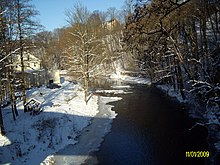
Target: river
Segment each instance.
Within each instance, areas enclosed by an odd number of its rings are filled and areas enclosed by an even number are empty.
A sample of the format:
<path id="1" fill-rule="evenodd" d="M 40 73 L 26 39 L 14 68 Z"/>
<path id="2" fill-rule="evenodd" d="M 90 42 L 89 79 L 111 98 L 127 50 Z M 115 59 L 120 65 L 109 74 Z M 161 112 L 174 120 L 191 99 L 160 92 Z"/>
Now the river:
<path id="1" fill-rule="evenodd" d="M 116 95 L 123 98 L 122 100 L 112 103 L 114 106 L 113 110 L 118 114 L 116 118 L 113 122 L 111 131 L 104 139 L 99 151 L 95 153 L 96 156 L 100 165 L 164 165 L 197 164 L 201 165 L 210 163 L 204 158 L 186 158 L 186 151 L 208 151 L 208 147 L 206 137 L 199 132 L 193 133 L 189 130 L 194 124 L 196 122 L 188 117 L 186 108 L 174 100 L 168 97 L 158 89 L 154 87 L 149 87 L 145 85 L 133 85 L 129 84 L 132 88 L 128 90 L 132 93 L 124 95 Z"/>

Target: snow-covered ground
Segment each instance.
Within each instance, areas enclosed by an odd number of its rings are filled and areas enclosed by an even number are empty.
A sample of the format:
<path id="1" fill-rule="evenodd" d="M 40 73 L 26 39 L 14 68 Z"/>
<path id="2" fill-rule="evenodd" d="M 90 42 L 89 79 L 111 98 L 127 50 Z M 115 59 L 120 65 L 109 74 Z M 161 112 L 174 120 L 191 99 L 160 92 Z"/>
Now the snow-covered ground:
<path id="1" fill-rule="evenodd" d="M 84 101 L 84 91 L 80 85 L 67 82 L 63 83 L 61 88 L 51 89 L 44 87 L 38 88 L 34 88 L 28 91 L 27 92 L 28 99 L 34 98 L 42 102 L 41 109 L 44 111 L 39 114 L 34 116 L 23 112 L 22 102 L 18 102 L 18 107 L 19 115 L 15 121 L 13 121 L 10 107 L 3 108 L 3 115 L 5 128 L 7 133 L 5 137 L 0 136 L 0 164 L 30 164 L 34 165 L 40 164 L 49 164 L 54 161 L 59 162 L 76 162 L 81 163 L 87 159 L 90 152 L 97 150 L 102 141 L 105 134 L 110 131 L 112 119 L 116 116 L 115 112 L 111 111 L 111 106 L 106 104 L 109 102 L 118 100 L 121 98 L 109 97 L 99 97 L 95 95 L 92 96 L 87 105 Z M 147 79 L 122 75 L 112 75 L 111 78 L 116 78 L 128 82 L 133 83 L 150 84 Z M 126 89 L 131 88 L 129 85 L 116 86 L 112 86 L 113 90 L 97 90 L 96 93 L 127 94 Z M 73 155 L 69 157 L 65 156 L 67 147 L 68 149 L 70 147 L 73 152 L 76 153 L 75 158 Z M 62 152 L 64 156 L 57 156 Z M 88 139 L 90 139 L 90 143 L 86 144 Z M 70 146 L 73 145 L 74 149 Z M 68 161 L 65 159 L 71 159 Z"/>
<path id="2" fill-rule="evenodd" d="M 81 135 L 78 140 L 80 142 L 75 145 L 69 145 L 63 149 L 58 152 L 47 160 L 51 160 L 57 164 L 67 165 L 72 164 L 76 165 L 85 164 L 96 164 L 96 158 L 90 154 L 98 150 L 103 140 L 105 135 L 110 131 L 111 127 L 112 119 L 114 119 L 115 118 L 117 114 L 113 111 L 110 109 L 114 106 L 106 104 L 113 101 L 116 101 L 122 99 L 119 97 L 103 97 L 103 96 L 99 98 L 99 111 L 95 117 L 93 119 L 90 125 L 83 130 Z"/>
<path id="3" fill-rule="evenodd" d="M 29 98 L 33 97 L 43 101 L 42 106 L 43 111 L 38 115 L 33 116 L 28 113 L 24 113 L 23 111 L 21 102 L 18 103 L 18 107 L 19 115 L 15 121 L 13 121 L 12 115 L 10 107 L 3 109 L 3 116 L 6 132 L 6 136 L 0 136 L 0 164 L 10 164 L 35 165 L 39 164 L 48 156 L 70 144 L 75 144 L 77 141 L 77 137 L 82 129 L 89 125 L 91 118 L 95 116 L 98 112 L 98 96 L 92 96 L 87 105 L 84 101 L 84 92 L 80 86 L 72 83 L 67 82 L 62 85 L 62 88 L 53 89 L 49 89 L 45 87 L 31 89 L 27 93 Z"/>
<path id="4" fill-rule="evenodd" d="M 104 137 L 110 130 L 112 120 L 118 115 L 113 111 L 111 110 L 112 106 L 106 104 L 110 102 L 122 99 L 118 97 L 107 97 L 92 95 L 87 104 L 84 101 L 84 92 L 82 88 L 79 84 L 75 84 L 68 82 L 62 84 L 61 88 L 51 89 L 45 87 L 29 89 L 27 92 L 28 99 L 34 98 L 43 103 L 41 107 L 42 111 L 39 115 L 31 115 L 29 112 L 24 114 L 23 109 L 22 102 L 18 103 L 19 115 L 14 122 L 12 116 L 10 107 L 3 108 L 3 115 L 6 132 L 6 137 L 0 135 L 0 164 L 32 165 L 47 164 L 70 164 L 72 161 L 75 164 L 80 164 L 92 157 L 88 155 L 93 151 L 97 151 Z M 130 88 L 130 86 L 115 86 L 116 89 L 111 91 L 99 91 L 99 92 L 119 94 L 126 93 L 121 89 Z"/>
<path id="5" fill-rule="evenodd" d="M 126 75 L 121 74 L 121 72 L 117 71 L 119 72 L 117 72 L 114 74 L 109 75 L 109 76 L 111 79 L 115 79 L 122 80 L 122 81 L 136 84 L 145 84 L 149 85 L 151 84 L 149 79 L 145 78 L 138 77 L 134 77 Z"/>
<path id="6" fill-rule="evenodd" d="M 151 85 L 151 83 L 149 79 L 145 78 L 138 77 L 134 77 L 122 74 L 124 71 L 119 65 L 117 69 L 116 67 L 116 72 L 112 74 L 111 74 L 108 76 L 112 79 L 122 80 L 121 81 L 137 84 L 144 84 Z M 183 100 L 181 94 L 173 89 L 173 87 L 166 85 L 157 85 L 157 87 L 161 89 L 163 91 L 167 93 L 170 97 L 174 97 L 175 98 L 180 102 L 186 102 L 186 100 Z M 126 86 L 123 88 L 130 88 L 130 86 Z M 115 92 L 113 91 L 106 91 L 107 94 L 107 92 L 111 93 L 109 92 Z M 115 88 L 117 88 L 116 86 Z"/>
<path id="7" fill-rule="evenodd" d="M 188 100 L 183 100 L 182 96 L 181 96 L 180 92 L 179 92 L 175 90 L 174 89 L 174 88 L 168 85 L 157 85 L 157 87 L 161 89 L 163 91 L 168 95 L 171 97 L 176 98 L 179 102 L 184 103 Z"/>

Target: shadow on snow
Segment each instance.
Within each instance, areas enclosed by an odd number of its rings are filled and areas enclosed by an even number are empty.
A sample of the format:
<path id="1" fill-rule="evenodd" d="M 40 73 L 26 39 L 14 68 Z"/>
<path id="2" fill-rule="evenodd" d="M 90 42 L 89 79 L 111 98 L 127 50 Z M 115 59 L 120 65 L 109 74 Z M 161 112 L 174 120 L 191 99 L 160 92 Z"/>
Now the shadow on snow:
<path id="1" fill-rule="evenodd" d="M 62 113 L 42 112 L 40 114 L 35 116 L 31 116 L 27 113 L 21 115 L 26 118 L 31 118 L 31 120 L 34 120 L 32 125 L 29 128 L 27 125 L 27 121 L 23 126 L 21 121 L 19 123 L 19 115 L 16 121 L 9 123 L 13 125 L 18 125 L 18 127 L 22 127 L 28 130 L 24 130 L 18 133 L 18 135 L 13 132 L 15 130 L 9 131 L 10 125 L 5 126 L 6 133 L 6 137 L 10 140 L 11 144 L 0 147 L 0 164 L 7 164 L 5 163 L 17 164 L 17 162 L 26 163 L 28 164 L 29 158 L 31 159 L 30 161 L 38 164 L 44 160 L 48 156 L 52 154 L 56 151 L 61 150 L 58 155 L 64 155 L 79 156 L 88 155 L 88 148 L 85 146 L 81 148 L 73 149 L 75 147 L 66 147 L 69 149 L 65 151 L 66 146 L 76 143 L 75 145 L 77 146 L 77 140 L 81 141 L 80 138 L 82 133 L 91 132 L 89 136 L 84 138 L 90 138 L 84 141 L 85 145 L 89 145 L 90 142 L 92 146 L 88 146 L 91 150 L 94 146 L 93 142 L 97 137 L 96 133 L 104 130 L 99 130 L 99 128 L 102 129 L 101 125 L 106 125 L 107 123 L 111 123 L 112 120 L 109 118 L 95 118 L 84 116 L 71 115 L 67 115 Z M 91 120 L 95 120 L 97 124 L 95 127 L 90 130 L 87 128 L 91 125 Z M 67 123 L 64 125 L 69 128 L 63 128 L 63 123 Z M 82 125 L 85 128 L 81 129 Z M 7 112 L 2 113 L 9 113 L 7 109 Z M 100 137 L 102 139 L 104 135 Z M 99 144 L 96 144 L 97 148 Z M 60 147 L 61 144 L 64 147 Z M 13 163 L 15 159 L 16 163 Z M 19 110 L 20 113 L 24 113 L 22 112 Z M 30 143 L 34 142 L 34 144 Z M 87 127 L 85 126 L 90 125 Z"/>

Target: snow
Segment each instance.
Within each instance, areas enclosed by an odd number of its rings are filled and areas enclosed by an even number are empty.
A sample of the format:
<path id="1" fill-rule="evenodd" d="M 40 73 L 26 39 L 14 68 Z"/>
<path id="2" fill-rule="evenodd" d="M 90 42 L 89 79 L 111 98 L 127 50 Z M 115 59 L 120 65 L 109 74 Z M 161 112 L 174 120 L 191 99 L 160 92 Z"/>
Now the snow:
<path id="1" fill-rule="evenodd" d="M 126 74 L 133 73 L 135 72 L 133 72 L 124 70 L 122 63 L 120 60 L 116 60 L 114 63 L 115 67 L 115 73 L 112 73 L 108 75 L 110 79 L 114 79 L 135 84 L 145 84 L 149 85 L 151 84 L 150 80 L 146 78 L 136 77 L 126 75 Z M 137 73 L 136 71 L 135 73 Z"/>
<path id="2" fill-rule="evenodd" d="M 149 79 L 147 78 L 135 77 L 122 74 L 123 73 L 130 73 L 120 68 L 117 68 L 116 73 L 108 75 L 112 79 L 122 80 L 120 81 L 128 82 L 134 84 L 142 84 L 151 85 L 151 83 Z M 169 96 L 174 97 L 179 101 L 181 102 L 185 102 L 185 100 L 183 100 L 181 94 L 173 89 L 173 88 L 167 85 L 158 85 L 157 87 L 166 92 Z M 126 88 L 132 88 L 129 85 L 127 86 L 117 86 L 112 88 L 117 88 L 121 89 Z M 115 90 L 110 90 L 106 91 L 102 91 L 102 92 L 109 93 L 117 93 L 113 91 Z M 123 92 L 122 91 L 118 91 L 119 94 Z"/>
<path id="3" fill-rule="evenodd" d="M 96 90 L 96 93 L 100 93 L 113 94 L 128 94 L 132 92 L 127 92 L 121 89 L 117 89 L 119 90 Z"/>
<path id="4" fill-rule="evenodd" d="M 64 164 L 80 164 L 92 158 L 91 153 L 98 150 L 106 134 L 110 132 L 112 120 L 118 115 L 115 112 L 111 110 L 113 106 L 107 103 L 120 100 L 120 97 L 107 97 L 92 95 L 87 105 L 84 101 L 84 92 L 82 87 L 78 84 L 66 82 L 61 84 L 61 88 L 51 89 L 45 87 L 33 88 L 27 91 L 27 99 L 33 98 L 38 100 L 42 103 L 41 108 L 42 112 L 38 115 L 30 115 L 30 113 L 24 113 L 23 110 L 22 102 L 18 102 L 18 107 L 19 115 L 15 121 L 13 121 L 10 107 L 3 108 L 3 116 L 6 133 L 5 137 L 0 135 L 0 164 L 16 164 L 28 165 L 30 164 L 35 165 Z M 122 90 L 115 86 L 116 89 L 111 91 L 105 90 L 104 92 L 117 93 L 126 93 Z M 129 88 L 130 86 L 120 87 L 123 88 Z"/>
<path id="5" fill-rule="evenodd" d="M 174 89 L 174 88 L 168 85 L 157 85 L 158 88 L 167 93 L 167 96 L 168 94 L 171 98 L 172 97 L 176 98 L 179 102 L 184 103 L 188 100 L 183 100 L 181 95 L 180 92 L 179 92 L 175 90 Z"/>
<path id="6" fill-rule="evenodd" d="M 131 86 L 129 85 L 119 85 L 115 86 L 111 86 L 112 88 L 117 89 L 124 89 L 131 88 Z"/>
<path id="7" fill-rule="evenodd" d="M 120 97 L 107 97 L 92 95 L 87 105 L 84 101 L 84 89 L 78 84 L 65 81 L 61 86 L 61 88 L 49 89 L 45 87 L 37 88 L 33 88 L 27 91 L 28 99 L 33 98 L 40 101 L 42 103 L 41 108 L 44 111 L 37 115 L 33 116 L 28 113 L 23 113 L 22 102 L 18 102 L 18 107 L 19 115 L 16 121 L 13 121 L 10 107 L 3 108 L 3 118 L 7 136 L 4 137 L 0 135 L 0 164 L 18 164 L 26 165 L 30 164 L 34 165 L 42 164 L 40 165 L 61 164 L 84 164 L 90 161 L 96 161 L 96 159 L 92 153 L 98 150 L 106 134 L 110 132 L 113 119 L 118 115 L 115 112 L 111 110 L 113 106 L 107 103 L 120 100 Z M 144 84 L 151 85 L 149 79 L 124 75 L 122 70 L 118 69 L 116 73 L 110 75 L 110 79 L 114 79 L 131 84 Z M 126 94 L 130 93 L 128 89 L 133 88 L 129 85 L 124 85 L 124 83 L 119 83 L 121 84 L 111 86 L 112 90 L 104 90 L 100 89 L 95 91 L 96 93 L 117 94 Z M 181 102 L 185 102 L 182 98 L 180 93 L 174 90 L 171 86 L 165 85 L 158 85 L 159 88 L 166 92 L 169 96 L 174 97 Z M 213 111 L 206 113 L 209 123 L 219 123 L 218 118 L 211 118 L 218 107 L 214 107 Z M 215 143 L 216 148 L 220 148 L 220 142 Z"/>
<path id="8" fill-rule="evenodd" d="M 80 86 L 67 82 L 61 85 L 63 86 L 61 88 L 53 89 L 49 89 L 45 87 L 30 89 L 32 90 L 27 91 L 28 98 L 37 98 L 43 100 L 41 108 L 42 107 L 43 112 L 38 115 L 33 116 L 28 113 L 23 113 L 23 107 L 21 102 L 18 103 L 18 107 L 19 115 L 15 121 L 13 121 L 10 107 L 3 108 L 3 116 L 6 132 L 6 136 L 0 136 L 0 164 L 8 164 L 6 163 L 27 165 L 32 164 L 32 165 L 39 164 L 48 156 L 58 151 L 68 145 L 77 143 L 77 136 L 84 128 L 90 124 L 90 120 L 98 113 L 98 96 L 93 95 L 87 105 L 84 101 L 84 93 Z"/>
<path id="9" fill-rule="evenodd" d="M 145 78 L 135 77 L 128 76 L 124 76 L 122 79 L 127 82 L 135 83 L 139 84 L 143 84 L 150 85 L 151 84 L 149 79 Z"/>
<path id="10" fill-rule="evenodd" d="M 110 75 L 111 80 L 112 79 L 123 80 L 121 81 L 137 84 L 145 84 L 149 85 L 151 84 L 149 79 L 145 78 L 138 77 L 134 77 L 126 75 L 120 74 L 122 73 L 118 71 L 117 73 L 113 74 Z"/>
<path id="11" fill-rule="evenodd" d="M 87 161 L 93 159 L 95 160 L 91 154 L 93 152 L 98 150 L 100 146 L 102 141 L 104 140 L 104 136 L 109 132 L 110 132 L 112 120 L 116 117 L 117 114 L 113 111 L 110 109 L 114 106 L 106 104 L 107 103 L 120 100 L 122 99 L 119 97 L 103 97 L 103 96 L 99 98 L 99 112 L 92 121 L 91 124 L 82 131 L 82 136 L 79 137 L 79 141 L 80 142 L 75 145 L 69 145 L 55 154 L 54 156 L 49 156 L 51 157 L 46 160 L 50 159 L 53 161 L 57 164 L 67 165 L 70 164 L 78 165 L 83 164 Z M 91 163 L 86 163 L 89 164 L 93 164 Z"/>

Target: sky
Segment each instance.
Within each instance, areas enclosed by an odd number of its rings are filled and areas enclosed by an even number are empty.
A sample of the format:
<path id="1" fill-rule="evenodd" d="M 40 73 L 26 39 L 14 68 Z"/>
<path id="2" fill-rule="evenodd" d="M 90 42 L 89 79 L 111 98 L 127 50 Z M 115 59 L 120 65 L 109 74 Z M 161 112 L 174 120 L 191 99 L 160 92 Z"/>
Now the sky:
<path id="1" fill-rule="evenodd" d="M 67 25 L 68 24 L 66 20 L 65 12 L 67 9 L 71 9 L 77 2 L 79 2 L 88 8 L 91 12 L 95 10 L 104 11 L 105 11 L 110 7 L 115 7 L 120 10 L 124 3 L 124 0 L 32 0 L 32 2 L 31 2 L 35 7 L 38 12 L 39 10 L 39 15 L 36 17 L 39 22 L 44 26 L 46 31 L 52 31 L 56 28 L 60 28 Z"/>

